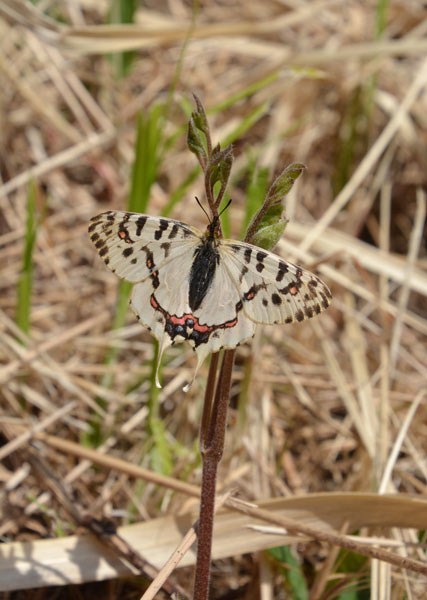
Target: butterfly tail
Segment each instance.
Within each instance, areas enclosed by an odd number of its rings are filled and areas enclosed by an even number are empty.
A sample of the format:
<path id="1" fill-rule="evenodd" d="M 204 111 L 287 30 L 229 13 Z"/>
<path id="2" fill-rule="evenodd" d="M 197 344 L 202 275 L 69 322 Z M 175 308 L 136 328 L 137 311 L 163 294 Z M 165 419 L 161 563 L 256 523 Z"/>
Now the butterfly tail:
<path id="1" fill-rule="evenodd" d="M 155 384 L 157 388 L 162 388 L 159 375 L 162 357 L 164 352 L 167 348 L 171 346 L 171 340 L 168 334 L 165 331 L 162 336 L 159 340 L 159 347 L 156 367 L 155 374 Z"/>

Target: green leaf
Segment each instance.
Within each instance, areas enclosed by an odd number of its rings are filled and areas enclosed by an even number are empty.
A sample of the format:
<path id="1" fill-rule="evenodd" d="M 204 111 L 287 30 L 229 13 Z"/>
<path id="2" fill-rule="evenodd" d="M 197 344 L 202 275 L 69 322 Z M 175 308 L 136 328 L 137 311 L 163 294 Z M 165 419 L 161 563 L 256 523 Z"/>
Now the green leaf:
<path id="1" fill-rule="evenodd" d="M 294 163 L 285 168 L 285 169 L 273 182 L 268 192 L 267 198 L 267 202 L 271 205 L 279 204 L 289 192 L 293 186 L 293 185 L 305 168 L 304 164 Z"/>
<path id="2" fill-rule="evenodd" d="M 208 167 L 209 179 L 212 189 L 216 182 L 220 182 L 222 187 L 226 186 L 228 181 L 233 161 L 233 153 L 232 146 L 228 146 L 223 150 L 220 149 L 219 143 L 213 150 Z"/>
<path id="3" fill-rule="evenodd" d="M 207 155 L 204 147 L 203 142 L 193 118 L 191 118 L 188 123 L 187 144 L 190 151 L 194 153 L 197 157 L 199 161 L 202 165 L 206 164 L 207 160 Z"/>
<path id="4" fill-rule="evenodd" d="M 245 240 L 267 249 L 271 250 L 279 240 L 286 226 L 287 222 L 282 216 L 284 208 L 284 199 L 292 187 L 295 181 L 300 175 L 305 167 L 302 164 L 296 163 L 288 166 L 274 181 L 270 187 L 265 200 L 261 207 L 252 219 L 249 225 L 245 236 Z"/>
<path id="5" fill-rule="evenodd" d="M 287 220 L 281 218 L 280 220 L 267 226 L 260 228 L 254 235 L 252 239 L 251 243 L 255 245 L 268 250 L 272 250 L 276 246 L 283 234 L 287 224 Z"/>
<path id="6" fill-rule="evenodd" d="M 268 550 L 268 553 L 276 559 L 280 564 L 280 569 L 286 581 L 289 595 L 293 600 L 308 600 L 309 596 L 309 591 L 307 586 L 305 577 L 299 562 L 295 557 L 291 548 L 287 546 L 282 546 Z"/>
<path id="7" fill-rule="evenodd" d="M 203 105 L 197 95 L 193 94 L 193 97 L 196 104 L 196 110 L 192 112 L 192 119 L 194 123 L 195 127 L 201 131 L 205 136 L 209 136 L 209 126 L 206 114 Z"/>

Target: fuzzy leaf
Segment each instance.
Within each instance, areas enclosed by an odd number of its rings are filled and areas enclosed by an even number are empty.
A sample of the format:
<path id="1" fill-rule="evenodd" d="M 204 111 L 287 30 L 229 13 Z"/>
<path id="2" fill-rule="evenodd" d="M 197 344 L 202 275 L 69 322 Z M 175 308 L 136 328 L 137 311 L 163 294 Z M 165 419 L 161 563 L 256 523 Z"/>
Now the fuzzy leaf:
<path id="1" fill-rule="evenodd" d="M 286 226 L 287 221 L 281 216 L 284 209 L 284 198 L 304 169 L 304 165 L 295 163 L 288 166 L 274 181 L 270 187 L 265 200 L 262 206 L 252 219 L 248 227 L 245 240 L 249 242 L 271 250 L 281 237 Z"/>
<path id="2" fill-rule="evenodd" d="M 192 112 L 192 119 L 196 128 L 199 129 L 206 137 L 209 133 L 209 127 L 206 114 L 203 106 L 199 98 L 193 93 L 194 100 L 196 104 L 196 110 Z"/>
<path id="3" fill-rule="evenodd" d="M 294 163 L 290 165 L 275 179 L 270 188 L 267 197 L 267 201 L 269 205 L 281 203 L 284 197 L 288 194 L 297 178 L 300 176 L 305 167 L 303 164 L 298 163 Z"/>
<path id="4" fill-rule="evenodd" d="M 254 235 L 251 242 L 253 244 L 267 250 L 272 250 L 276 245 L 282 236 L 285 229 L 288 221 L 285 219 L 280 218 L 278 221 L 273 222 L 269 225 L 260 228 Z"/>
<path id="5" fill-rule="evenodd" d="M 195 123 L 193 118 L 191 118 L 188 123 L 187 144 L 189 149 L 197 156 L 199 161 L 202 165 L 206 163 L 207 159 L 207 155 L 203 144 L 201 136 L 199 135 L 198 128 Z"/>
<path id="6" fill-rule="evenodd" d="M 228 146 L 223 151 L 218 144 L 213 150 L 211 159 L 209 165 L 209 180 L 212 188 L 217 181 L 219 181 L 223 187 L 227 184 L 233 161 L 233 157 L 232 146 Z"/>

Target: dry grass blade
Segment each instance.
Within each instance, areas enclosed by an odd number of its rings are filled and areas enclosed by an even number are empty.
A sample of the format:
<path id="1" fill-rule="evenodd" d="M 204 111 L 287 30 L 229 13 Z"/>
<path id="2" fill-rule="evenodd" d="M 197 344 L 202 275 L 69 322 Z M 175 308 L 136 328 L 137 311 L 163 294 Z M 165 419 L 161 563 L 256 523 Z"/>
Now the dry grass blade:
<path id="1" fill-rule="evenodd" d="M 408 112 L 420 93 L 423 91 L 427 83 L 427 61 L 424 61 L 418 71 L 412 83 L 395 113 L 379 136 L 374 144 L 361 162 L 358 168 L 350 180 L 342 190 L 328 210 L 311 230 L 301 245 L 301 250 L 308 250 L 317 237 L 329 225 L 330 225 L 339 213 L 345 206 L 355 192 L 357 188 L 366 178 L 370 172 L 375 166 L 378 160 L 401 126 Z"/>
<path id="2" fill-rule="evenodd" d="M 371 525 L 387 528 L 397 523 L 399 527 L 421 527 L 427 517 L 427 502 L 408 497 L 378 496 L 371 494 L 314 494 L 304 497 L 264 501 L 251 506 L 234 501 L 234 507 L 244 512 L 239 513 L 231 512 L 219 513 L 216 520 L 213 553 L 215 559 L 238 555 L 246 552 L 248 547 L 255 551 L 302 539 L 278 529 L 272 532 L 258 530 L 254 525 L 260 525 L 264 516 L 282 528 L 284 522 L 320 530 L 326 537 L 346 523 L 349 531 Z M 97 580 L 129 575 L 129 568 L 115 558 L 101 550 L 88 535 L 26 543 L 16 543 L 0 546 L 0 590 L 26 589 L 43 585 L 62 585 L 90 580 Z M 117 533 L 142 556 L 149 556 L 154 567 L 161 568 L 166 562 L 170 554 L 170 549 L 180 544 L 186 531 L 191 531 L 192 515 L 188 514 L 177 517 L 168 516 L 142 523 L 120 528 Z M 186 547 L 187 553 L 181 557 L 180 567 L 194 564 L 195 556 L 193 551 Z M 427 566 L 414 560 L 407 563 L 411 567 L 427 574 Z M 347 538 L 350 545 L 360 551 L 362 544 L 354 539 Z M 366 545 L 366 551 L 374 555 L 381 552 L 380 548 Z M 405 567 L 405 558 L 394 555 L 400 566 Z M 388 540 L 375 540 L 375 544 L 388 545 Z M 393 554 L 388 551 L 382 551 L 385 557 Z"/>
<path id="3" fill-rule="evenodd" d="M 0 587 L 10 590 L 37 587 L 40 599 L 56 593 L 49 586 L 98 581 L 73 591 L 85 597 L 140 598 L 149 584 L 123 556 L 133 549 L 154 565 L 150 578 L 160 570 L 195 522 L 200 493 L 199 422 L 207 369 L 203 364 L 192 389 L 185 396 L 180 389 L 194 371 L 194 352 L 182 343 L 164 354 L 163 389 L 156 395 L 151 379 L 154 350 L 151 336 L 126 311 L 126 295 L 97 259 L 86 234 L 90 217 L 108 210 L 125 210 L 129 194 L 137 211 L 167 216 L 204 228 L 207 220 L 193 197 L 204 203 L 202 178 L 197 175 L 195 157 L 186 149 L 185 132 L 194 91 L 206 107 L 214 144 L 233 144 L 235 159 L 228 194 L 234 200 L 222 217 L 227 236 L 240 237 L 276 175 L 293 162 L 307 167 L 287 198 L 286 215 L 290 221 L 276 250 L 282 257 L 318 273 L 333 291 L 333 305 L 318 318 L 293 326 L 259 327 L 253 345 L 245 344 L 236 351 L 226 447 L 217 483 L 227 508 L 218 512 L 215 538 L 212 599 L 223 598 L 231 588 L 239 600 L 251 593 L 282 599 L 285 588 L 291 597 L 339 598 L 341 593 L 423 598 L 427 558 L 424 541 L 427 485 L 426 309 L 427 279 L 425 211 L 427 115 L 427 8 L 418 2 L 370 2 L 323 0 L 307 3 L 267 1 L 200 4 L 197 14 L 187 2 L 137 3 L 134 16 L 107 12 L 110 4 L 78 0 L 62 3 L 5 0 L 0 3 L 0 122 L 0 387 L 1 461 Z M 123 553 L 102 546 L 80 531 L 81 515 L 89 515 L 92 524 L 107 522 L 123 536 Z M 191 547 L 168 579 L 169 588 L 190 595 L 194 555 Z"/>

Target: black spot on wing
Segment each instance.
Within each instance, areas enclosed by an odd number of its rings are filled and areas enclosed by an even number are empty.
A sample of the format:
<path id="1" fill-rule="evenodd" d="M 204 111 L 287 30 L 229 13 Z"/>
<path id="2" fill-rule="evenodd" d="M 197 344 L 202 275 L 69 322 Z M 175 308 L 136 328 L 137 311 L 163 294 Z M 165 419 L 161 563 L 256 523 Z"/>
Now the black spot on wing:
<path id="1" fill-rule="evenodd" d="M 287 265 L 284 261 L 280 261 L 278 265 L 278 271 L 276 276 L 276 280 L 277 282 L 281 282 L 289 270 Z"/>
<path id="2" fill-rule="evenodd" d="M 267 253 L 260 251 L 258 251 L 256 255 L 256 259 L 257 261 L 256 266 L 256 270 L 260 273 L 264 270 L 265 266 L 264 266 L 263 262 L 267 255 Z"/>
<path id="3" fill-rule="evenodd" d="M 171 246 L 169 242 L 165 242 L 161 244 L 161 248 L 163 249 L 164 253 L 164 257 L 167 258 L 169 254 L 170 249 L 170 245 Z"/>
<path id="4" fill-rule="evenodd" d="M 133 254 L 134 250 L 134 248 L 132 247 L 128 247 L 124 249 L 122 253 L 123 257 L 127 258 Z"/>
<path id="5" fill-rule="evenodd" d="M 185 227 L 183 227 L 181 231 L 182 231 L 183 237 L 185 238 L 189 237 L 193 235 L 193 233 L 192 231 Z"/>
<path id="6" fill-rule="evenodd" d="M 128 218 L 125 216 L 121 222 L 119 223 L 118 230 L 118 234 L 117 234 L 120 239 L 126 243 L 130 244 L 134 243 L 134 240 L 130 237 L 127 224 Z"/>
<path id="7" fill-rule="evenodd" d="M 251 259 L 252 252 L 252 248 L 250 247 L 246 247 L 244 251 L 244 259 L 246 263 L 249 263 Z"/>
<path id="8" fill-rule="evenodd" d="M 140 236 L 143 229 L 144 228 L 148 218 L 148 217 L 144 215 L 139 217 L 138 218 L 135 223 L 136 227 L 136 235 L 139 236 Z"/>
<path id="9" fill-rule="evenodd" d="M 314 312 L 313 307 L 309 306 L 305 306 L 304 308 L 304 312 L 307 318 L 311 318 L 314 316 Z"/>
<path id="10" fill-rule="evenodd" d="M 146 253 L 146 265 L 150 272 L 154 270 L 155 269 L 154 256 L 152 252 L 145 246 L 144 245 L 141 249 Z"/>
<path id="11" fill-rule="evenodd" d="M 152 271 L 151 275 L 150 275 L 152 283 L 154 289 L 156 289 L 159 287 L 160 283 L 159 277 L 159 273 L 156 269 L 156 271 Z"/>
<path id="12" fill-rule="evenodd" d="M 179 229 L 179 227 L 177 223 L 174 223 L 168 236 L 169 239 L 173 239 L 177 236 Z"/>
<path id="13" fill-rule="evenodd" d="M 239 277 L 239 283 L 242 283 L 243 280 L 248 271 L 248 269 L 245 264 L 241 269 Z"/>
<path id="14" fill-rule="evenodd" d="M 282 300 L 279 294 L 275 293 L 273 293 L 271 297 L 271 299 L 274 305 L 278 306 L 279 305 L 282 303 Z"/>
<path id="15" fill-rule="evenodd" d="M 295 297 L 298 293 L 302 285 L 302 281 L 301 278 L 297 279 L 289 282 L 289 284 L 279 289 L 279 292 L 284 295 L 286 295 L 290 294 Z"/>
<path id="16" fill-rule="evenodd" d="M 300 322 L 304 320 L 304 315 L 303 311 L 299 309 L 295 312 L 295 316 L 296 320 Z"/>
<path id="17" fill-rule="evenodd" d="M 260 290 L 262 289 L 266 289 L 267 285 L 263 282 L 264 283 L 256 284 L 252 285 L 248 290 L 248 291 L 243 294 L 243 300 L 246 301 L 252 301 Z"/>
<path id="18" fill-rule="evenodd" d="M 329 299 L 324 292 L 320 292 L 321 302 L 322 305 L 324 309 L 328 308 L 328 307 L 330 303 Z"/>
<path id="19" fill-rule="evenodd" d="M 164 219 L 160 219 L 159 222 L 159 227 L 154 233 L 154 237 L 156 240 L 160 240 L 163 234 L 168 228 L 169 224 L 168 220 Z"/>

